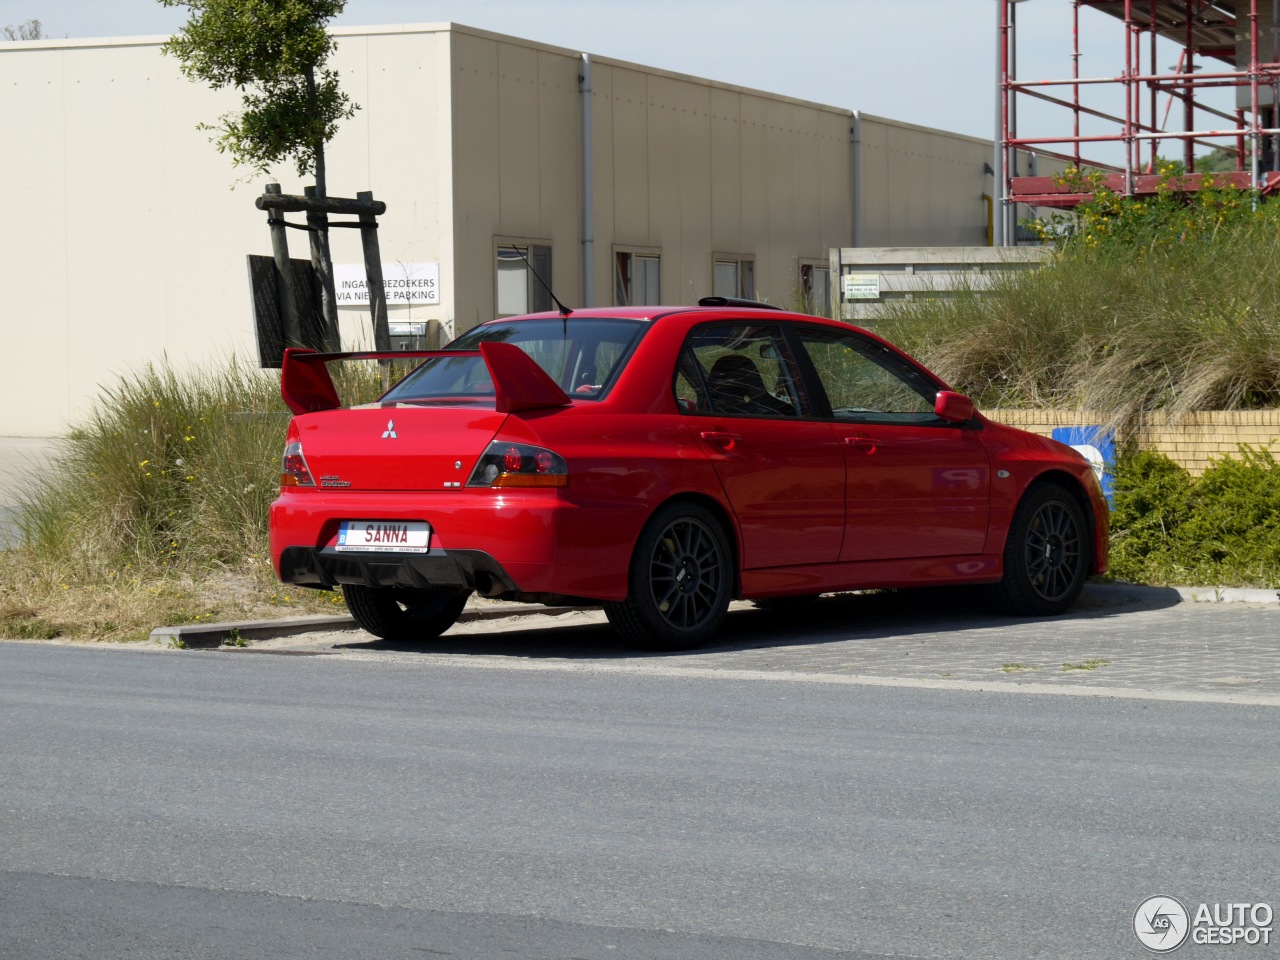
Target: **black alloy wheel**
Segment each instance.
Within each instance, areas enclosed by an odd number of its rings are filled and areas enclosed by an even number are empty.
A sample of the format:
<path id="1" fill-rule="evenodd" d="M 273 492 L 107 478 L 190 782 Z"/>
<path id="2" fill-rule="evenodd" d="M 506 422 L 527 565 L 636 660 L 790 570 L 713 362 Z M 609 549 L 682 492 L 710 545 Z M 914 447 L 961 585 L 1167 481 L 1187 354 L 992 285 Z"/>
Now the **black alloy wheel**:
<path id="1" fill-rule="evenodd" d="M 732 555 L 726 535 L 716 517 L 698 504 L 674 503 L 658 511 L 641 534 L 632 559 L 628 581 L 629 592 L 627 600 L 605 603 L 606 614 L 627 642 L 648 649 L 673 650 L 693 648 L 705 644 L 716 634 L 725 616 L 734 580 Z"/>
<path id="2" fill-rule="evenodd" d="M 1004 554 L 1004 578 L 996 588 L 997 597 L 1006 610 L 1023 615 L 1040 615 L 1061 613 L 1073 605 L 1080 595 L 1088 570 L 1090 541 L 1081 507 L 1069 492 L 1056 484 L 1042 484 L 1031 489 L 1020 504 L 1009 533 Z"/>
<path id="3" fill-rule="evenodd" d="M 446 587 L 419 589 L 396 587 L 373 588 L 361 585 L 343 585 L 343 594 L 348 608 L 356 622 L 365 630 L 384 640 L 399 642 L 426 641 L 437 637 L 451 627 L 458 619 L 470 594 L 467 589 Z"/>

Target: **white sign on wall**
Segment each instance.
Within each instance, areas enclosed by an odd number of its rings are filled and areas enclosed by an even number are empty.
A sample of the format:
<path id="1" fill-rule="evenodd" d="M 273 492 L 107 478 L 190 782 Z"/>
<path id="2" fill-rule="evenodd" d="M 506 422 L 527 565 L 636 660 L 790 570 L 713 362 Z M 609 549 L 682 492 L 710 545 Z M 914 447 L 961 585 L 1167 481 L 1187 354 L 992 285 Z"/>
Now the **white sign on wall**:
<path id="1" fill-rule="evenodd" d="M 873 274 L 861 273 L 850 273 L 843 276 L 843 287 L 846 300 L 875 300 L 880 298 L 880 276 L 877 272 Z"/>
<path id="2" fill-rule="evenodd" d="M 439 268 L 438 263 L 397 263 L 382 263 L 383 281 L 386 300 L 389 305 L 411 303 L 436 304 L 440 302 Z M 365 265 L 361 264 L 335 264 L 333 269 L 337 302 L 338 306 L 365 305 L 369 303 Z"/>

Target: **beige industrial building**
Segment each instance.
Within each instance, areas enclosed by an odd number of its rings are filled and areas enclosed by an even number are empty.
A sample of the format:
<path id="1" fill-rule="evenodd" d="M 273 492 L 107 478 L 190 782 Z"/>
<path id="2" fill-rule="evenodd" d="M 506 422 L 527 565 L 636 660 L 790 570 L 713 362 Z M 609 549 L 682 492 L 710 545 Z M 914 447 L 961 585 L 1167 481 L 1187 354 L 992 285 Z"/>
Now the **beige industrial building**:
<path id="1" fill-rule="evenodd" d="M 394 322 L 418 323 L 432 345 L 489 318 L 539 307 L 545 299 L 515 248 L 548 272 L 557 295 L 570 306 L 691 301 L 711 293 L 753 296 L 784 304 L 827 299 L 830 250 L 850 246 L 951 246 L 987 244 L 990 142 L 449 24 L 340 29 L 336 66 L 359 112 L 342 126 L 328 153 L 330 194 L 351 197 L 366 189 L 388 205 L 378 230 Z M 5 282 L 0 363 L 0 436 L 60 434 L 86 413 L 103 386 L 150 360 L 185 365 L 257 357 L 245 255 L 271 253 L 267 222 L 253 202 L 273 179 L 288 193 L 303 192 L 292 168 L 245 178 L 196 126 L 237 107 L 236 97 L 186 80 L 160 49 L 164 37 L 0 43 L 0 117 L 8 136 L 0 161 L 10 220 L 0 239 Z M 344 343 L 371 340 L 367 307 L 359 304 L 359 232 L 332 230 Z M 304 234 L 291 234 L 295 258 L 307 255 Z"/>

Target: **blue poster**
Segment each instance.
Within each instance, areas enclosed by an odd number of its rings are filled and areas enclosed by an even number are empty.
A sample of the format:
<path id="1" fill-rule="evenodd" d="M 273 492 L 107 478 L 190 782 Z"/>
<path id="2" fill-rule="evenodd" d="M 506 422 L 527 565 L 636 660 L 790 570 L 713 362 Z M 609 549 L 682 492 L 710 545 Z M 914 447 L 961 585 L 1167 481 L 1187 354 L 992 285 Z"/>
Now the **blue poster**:
<path id="1" fill-rule="evenodd" d="M 1109 506 L 1113 506 L 1113 479 L 1116 460 L 1115 435 L 1113 430 L 1099 426 L 1082 426 L 1078 427 L 1058 427 L 1052 429 L 1052 438 L 1077 450 L 1089 461 L 1098 477 Z"/>

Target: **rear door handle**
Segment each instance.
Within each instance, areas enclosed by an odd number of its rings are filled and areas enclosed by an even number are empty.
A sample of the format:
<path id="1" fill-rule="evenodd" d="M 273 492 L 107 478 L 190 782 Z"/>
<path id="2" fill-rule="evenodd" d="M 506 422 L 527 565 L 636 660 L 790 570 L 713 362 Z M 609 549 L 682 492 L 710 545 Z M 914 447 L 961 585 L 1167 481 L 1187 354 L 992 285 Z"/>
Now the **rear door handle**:
<path id="1" fill-rule="evenodd" d="M 702 431 L 699 436 L 705 441 L 722 446 L 725 451 L 732 451 L 739 440 L 743 439 L 740 435 L 723 431 Z"/>

